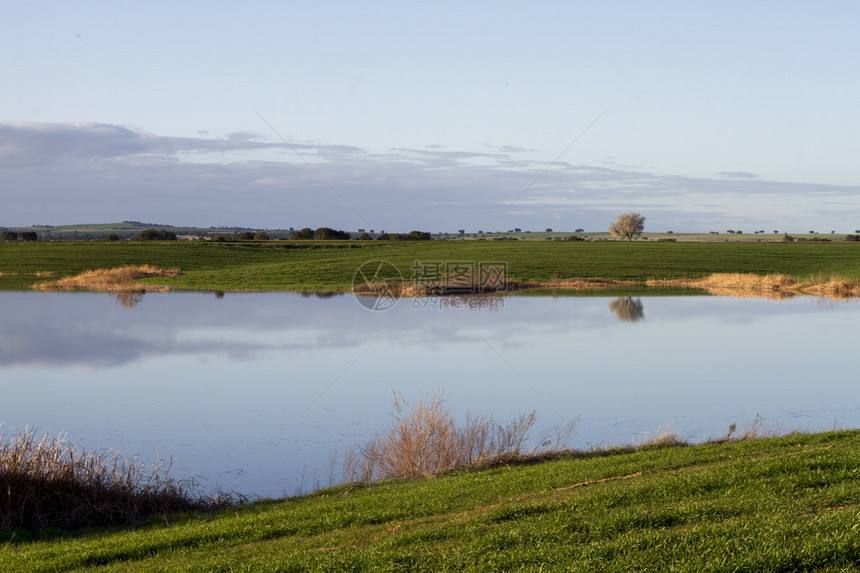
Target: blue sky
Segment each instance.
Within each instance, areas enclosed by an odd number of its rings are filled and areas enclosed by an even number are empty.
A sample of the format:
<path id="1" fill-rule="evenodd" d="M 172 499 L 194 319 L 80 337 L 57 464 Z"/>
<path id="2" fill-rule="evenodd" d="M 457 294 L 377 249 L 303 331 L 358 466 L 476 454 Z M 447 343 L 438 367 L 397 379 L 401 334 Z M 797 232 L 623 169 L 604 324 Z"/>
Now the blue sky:
<path id="1" fill-rule="evenodd" d="M 0 226 L 134 220 L 172 224 L 407 230 L 605 229 L 621 212 L 641 212 L 650 231 L 766 230 L 851 232 L 860 227 L 860 77 L 858 70 L 860 5 L 853 2 L 444 2 L 425 3 L 383 2 L 35 2 L 6 6 L 0 25 Z"/>

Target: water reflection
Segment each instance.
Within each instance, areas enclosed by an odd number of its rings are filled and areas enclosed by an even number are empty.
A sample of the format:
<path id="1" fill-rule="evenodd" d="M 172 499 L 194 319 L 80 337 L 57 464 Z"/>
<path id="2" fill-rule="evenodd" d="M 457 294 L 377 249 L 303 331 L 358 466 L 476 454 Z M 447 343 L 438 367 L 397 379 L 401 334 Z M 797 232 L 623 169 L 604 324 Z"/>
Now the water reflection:
<path id="1" fill-rule="evenodd" d="M 609 307 L 617 316 L 622 321 L 631 322 L 635 322 L 644 318 L 644 307 L 640 298 L 624 297 L 619 297 L 609 302 Z"/>
<path id="2" fill-rule="evenodd" d="M 816 299 L 775 301 L 712 297 L 495 297 L 476 300 L 505 302 L 485 312 L 477 305 L 422 305 L 420 299 L 402 299 L 387 312 L 370 312 L 350 296 L 323 298 L 290 294 L 233 293 L 218 300 L 205 293 L 146 294 L 129 313 L 107 294 L 0 292 L 0 420 L 5 430 L 30 424 L 53 435 L 65 432 L 86 447 L 111 447 L 130 455 L 176 455 L 176 471 L 201 472 L 209 485 L 264 495 L 293 494 L 305 464 L 327 474 L 330 453 L 388 428 L 392 389 L 410 397 L 442 387 L 454 414 L 492 414 L 501 419 L 535 410 L 543 428 L 580 416 L 577 447 L 625 442 L 674 420 L 677 431 L 692 438 L 722 435 L 730 423 L 745 424 L 758 413 L 789 430 L 799 422 L 810 428 L 860 424 L 860 401 L 856 393 L 854 335 L 860 319 L 860 305 L 847 303 L 824 309 Z M 828 336 L 803 336 L 810 332 L 827 332 Z M 648 321 L 644 320 L 644 302 L 649 304 Z"/>
<path id="3" fill-rule="evenodd" d="M 143 299 L 144 294 L 128 293 L 114 293 L 110 295 L 116 299 L 117 304 L 125 308 L 131 309 L 137 307 Z"/>

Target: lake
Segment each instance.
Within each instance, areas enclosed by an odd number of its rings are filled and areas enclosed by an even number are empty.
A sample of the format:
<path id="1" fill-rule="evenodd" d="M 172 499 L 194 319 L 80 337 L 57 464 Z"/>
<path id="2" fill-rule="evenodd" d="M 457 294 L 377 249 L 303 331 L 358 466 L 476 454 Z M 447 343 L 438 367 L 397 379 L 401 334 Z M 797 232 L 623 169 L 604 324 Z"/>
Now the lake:
<path id="1" fill-rule="evenodd" d="M 286 293 L 244 294 L 178 293 L 125 297 L 93 293 L 0 292 L 0 418 L 5 434 L 28 426 L 52 435 L 62 435 L 86 448 L 110 448 L 145 462 L 172 457 L 174 477 L 194 476 L 210 489 L 234 490 L 251 495 L 278 497 L 330 484 L 332 456 L 389 428 L 393 392 L 401 392 L 410 400 L 441 388 L 453 413 L 489 414 L 501 421 L 535 410 L 538 430 L 578 419 L 571 446 L 580 448 L 640 441 L 667 426 L 691 441 L 724 435 L 732 422 L 742 429 L 760 415 L 768 428 L 817 430 L 860 427 L 860 395 L 856 381 L 856 338 L 860 325 L 860 306 L 855 302 L 833 302 L 807 296 L 776 300 L 706 296 L 519 296 L 437 299 L 400 299 L 384 311 L 368 309 L 367 300 L 348 295 L 320 297 Z"/>

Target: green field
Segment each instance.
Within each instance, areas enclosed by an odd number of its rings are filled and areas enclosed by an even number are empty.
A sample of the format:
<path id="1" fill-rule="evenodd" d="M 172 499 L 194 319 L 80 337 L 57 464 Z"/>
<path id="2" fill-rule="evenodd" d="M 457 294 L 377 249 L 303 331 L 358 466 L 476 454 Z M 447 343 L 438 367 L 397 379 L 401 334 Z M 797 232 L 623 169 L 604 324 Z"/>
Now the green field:
<path id="1" fill-rule="evenodd" d="M 362 488 L 338 487 L 300 498 L 261 502 L 217 513 L 167 516 L 143 525 L 70 534 L 56 532 L 39 535 L 5 532 L 0 547 L 0 568 L 4 571 L 301 571 L 477 571 L 502 570 L 605 571 L 845 571 L 860 568 L 860 431 L 848 431 L 729 443 L 635 451 L 452 474 L 411 482 L 385 482 Z"/>
<path id="2" fill-rule="evenodd" d="M 782 273 L 801 279 L 823 274 L 834 274 L 851 279 L 860 279 L 860 243 L 699 242 L 613 241 L 488 241 L 456 240 L 420 242 L 341 241 L 195 242 L 62 242 L 0 243 L 0 288 L 24 288 L 41 279 L 36 272 L 53 272 L 58 277 L 98 268 L 107 268 L 130 264 L 151 264 L 161 267 L 180 267 L 183 276 L 149 280 L 183 289 L 237 291 L 254 290 L 336 291 L 349 289 L 357 269 L 367 261 L 384 260 L 396 265 L 405 279 L 412 278 L 414 262 L 506 262 L 508 278 L 526 281 L 595 277 L 624 280 L 701 277 L 715 272 Z"/>

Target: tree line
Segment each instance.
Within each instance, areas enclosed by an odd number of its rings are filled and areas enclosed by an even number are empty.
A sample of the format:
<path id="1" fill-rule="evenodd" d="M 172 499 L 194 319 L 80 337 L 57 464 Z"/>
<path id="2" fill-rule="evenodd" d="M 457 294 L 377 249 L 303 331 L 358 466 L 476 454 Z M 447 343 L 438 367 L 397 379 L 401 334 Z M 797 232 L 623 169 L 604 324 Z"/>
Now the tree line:
<path id="1" fill-rule="evenodd" d="M 27 241 L 38 241 L 38 233 L 31 231 L 14 232 L 16 231 L 5 230 L 5 231 L 0 232 L 0 241 L 6 242 Z"/>

